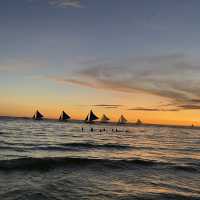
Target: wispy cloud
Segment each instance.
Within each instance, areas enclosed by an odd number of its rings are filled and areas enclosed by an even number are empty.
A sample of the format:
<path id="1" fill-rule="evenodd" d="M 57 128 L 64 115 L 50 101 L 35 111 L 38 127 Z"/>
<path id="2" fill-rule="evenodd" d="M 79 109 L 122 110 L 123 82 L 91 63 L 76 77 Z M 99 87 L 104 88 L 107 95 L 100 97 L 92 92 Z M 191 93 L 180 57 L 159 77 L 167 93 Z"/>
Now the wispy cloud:
<path id="1" fill-rule="evenodd" d="M 63 8 L 72 7 L 79 8 L 81 7 L 80 2 L 80 0 L 49 0 L 48 3 L 52 6 L 60 7 Z"/>
<path id="2" fill-rule="evenodd" d="M 44 0 L 51 6 L 63 8 L 72 7 L 79 8 L 81 7 L 80 0 Z M 42 0 L 29 0 L 29 2 L 37 2 Z"/>
<path id="3" fill-rule="evenodd" d="M 200 78 L 199 80 L 200 69 L 199 60 L 180 54 L 171 54 L 168 55 L 136 57 L 118 60 L 95 60 L 87 63 L 85 68 L 76 72 L 69 76 L 64 76 L 54 77 L 54 81 L 63 82 L 61 83 L 71 84 L 98 89 L 130 93 L 141 92 L 155 95 L 166 98 L 175 106 L 173 107 L 184 105 L 196 105 L 200 104 Z"/>
<path id="4" fill-rule="evenodd" d="M 177 106 L 181 109 L 186 110 L 200 110 L 200 105 L 188 104 L 184 105 Z"/>
<path id="5" fill-rule="evenodd" d="M 24 58 L 23 59 L 19 58 L 11 58 L 13 59 L 5 60 L 1 60 L 0 63 L 0 71 L 7 72 L 12 72 L 16 73 L 17 72 L 21 73 L 24 72 L 33 71 L 40 68 L 46 68 L 48 67 L 48 63 L 44 61 L 35 61 L 34 59 Z"/>
<path id="6" fill-rule="evenodd" d="M 102 107 L 108 109 L 116 109 L 121 107 L 124 105 L 112 104 L 95 104 L 97 105 L 93 105 L 91 106 L 98 107 Z"/>
<path id="7" fill-rule="evenodd" d="M 92 105 L 80 105 L 78 106 L 91 107 L 97 107 L 109 109 L 116 109 L 122 107 L 123 107 L 123 105 L 115 104 L 94 104 Z"/>
<path id="8" fill-rule="evenodd" d="M 152 108 L 138 107 L 134 107 L 136 108 L 129 108 L 128 110 L 132 111 L 130 110 L 135 111 L 140 111 L 155 112 L 173 112 L 181 110 L 179 109 L 166 109 Z"/>
<path id="9" fill-rule="evenodd" d="M 97 105 L 93 105 L 91 106 L 102 107 L 108 107 L 113 106 L 118 107 L 122 107 L 122 105 L 114 104 L 95 104 Z"/>

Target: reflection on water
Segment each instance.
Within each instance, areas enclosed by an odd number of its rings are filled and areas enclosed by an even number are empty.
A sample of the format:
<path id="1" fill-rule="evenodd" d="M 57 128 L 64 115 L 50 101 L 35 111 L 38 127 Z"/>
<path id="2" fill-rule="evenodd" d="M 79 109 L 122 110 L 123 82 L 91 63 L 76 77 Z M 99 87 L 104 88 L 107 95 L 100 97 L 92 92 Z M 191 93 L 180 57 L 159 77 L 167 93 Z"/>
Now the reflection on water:
<path id="1" fill-rule="evenodd" d="M 42 199 L 152 199 L 200 199 L 200 172 L 199 168 L 200 164 L 200 137 L 199 130 L 193 129 L 162 127 L 118 127 L 119 132 L 111 132 L 116 127 L 99 125 L 93 125 L 94 132 L 90 132 L 91 125 L 71 123 L 63 123 L 51 121 L 43 121 L 37 122 L 30 120 L 24 120 L 16 119 L 12 120 L 0 119 L 0 195 L 1 199 Z M 98 131 L 105 128 L 105 132 Z M 83 126 L 83 132 L 80 130 Z"/>

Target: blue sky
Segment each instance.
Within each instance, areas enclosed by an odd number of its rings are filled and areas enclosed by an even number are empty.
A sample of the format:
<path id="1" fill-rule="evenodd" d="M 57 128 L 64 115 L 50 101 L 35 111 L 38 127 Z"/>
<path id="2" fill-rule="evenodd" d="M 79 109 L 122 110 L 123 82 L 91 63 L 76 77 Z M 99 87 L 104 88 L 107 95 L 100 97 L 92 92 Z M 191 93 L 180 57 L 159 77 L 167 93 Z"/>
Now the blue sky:
<path id="1" fill-rule="evenodd" d="M 160 102 L 165 102 L 173 105 L 173 109 L 188 109 L 199 110 L 199 101 L 200 97 L 199 86 L 200 81 L 198 76 L 200 71 L 199 60 L 200 27 L 199 23 L 200 15 L 200 1 L 194 0 L 106 0 L 2 0 L 0 8 L 0 89 L 4 95 L 0 102 L 2 108 L 6 103 L 15 104 L 26 104 L 33 109 L 40 103 L 51 99 L 52 105 L 60 103 L 60 107 L 82 104 L 124 104 L 130 109 L 158 107 Z M 123 92 L 129 100 L 121 102 L 120 97 Z M 144 95 L 152 99 L 150 103 L 145 103 Z M 59 95 L 60 101 L 56 101 Z"/>
<path id="2" fill-rule="evenodd" d="M 12 56 L 17 57 L 46 58 L 53 56 L 56 63 L 64 60 L 68 56 L 111 57 L 133 55 L 146 55 L 153 54 L 155 55 L 174 52 L 183 53 L 195 53 L 198 47 L 200 26 L 199 28 L 199 10 L 200 2 L 197 0 L 171 0 L 167 1 L 161 0 L 154 0 L 150 1 L 144 0 L 107 0 L 109 1 L 101 0 L 84 0 L 80 1 L 80 8 L 69 6 L 62 8 L 48 4 L 48 0 L 22 0 L 18 1 L 8 0 L 3 0 L 1 3 L 0 12 L 1 36 L 0 40 L 1 44 L 1 54 L 4 58 Z"/>

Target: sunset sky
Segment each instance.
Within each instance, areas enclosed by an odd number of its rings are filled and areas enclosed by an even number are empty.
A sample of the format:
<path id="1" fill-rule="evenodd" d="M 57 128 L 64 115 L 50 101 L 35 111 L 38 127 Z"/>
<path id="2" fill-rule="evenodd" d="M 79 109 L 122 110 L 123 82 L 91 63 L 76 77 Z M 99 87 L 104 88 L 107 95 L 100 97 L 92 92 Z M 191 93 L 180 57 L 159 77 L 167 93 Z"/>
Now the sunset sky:
<path id="1" fill-rule="evenodd" d="M 200 125 L 200 22 L 200 0 L 195 0 L 55 0 L 0 0 L 0 89 L 1 93 L 0 104 L 0 115 L 13 116 L 31 116 L 37 108 L 47 117 L 56 118 L 63 109 L 74 119 L 83 119 L 91 108 L 99 117 L 104 113 L 114 121 L 122 114 L 132 123 L 139 118 L 145 122 L 150 123 L 177 124 L 193 124 Z"/>

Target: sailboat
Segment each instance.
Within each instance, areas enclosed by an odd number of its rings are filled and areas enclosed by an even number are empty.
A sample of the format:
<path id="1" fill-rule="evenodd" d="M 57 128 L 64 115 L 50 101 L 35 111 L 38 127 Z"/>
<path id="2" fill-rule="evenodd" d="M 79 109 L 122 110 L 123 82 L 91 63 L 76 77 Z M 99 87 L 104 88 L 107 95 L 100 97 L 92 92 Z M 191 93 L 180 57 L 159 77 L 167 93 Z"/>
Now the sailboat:
<path id="1" fill-rule="evenodd" d="M 36 120 L 42 120 L 42 119 L 44 116 L 37 110 L 33 116 L 33 119 Z"/>
<path id="2" fill-rule="evenodd" d="M 123 124 L 127 123 L 127 119 L 122 115 L 121 115 L 118 121 L 119 124 Z"/>
<path id="3" fill-rule="evenodd" d="M 86 124 L 87 123 L 91 123 L 95 120 L 99 119 L 93 112 L 91 109 L 90 111 L 86 118 L 85 119 Z"/>
<path id="4" fill-rule="evenodd" d="M 103 114 L 100 121 L 103 123 L 107 123 L 110 119 L 104 114 Z"/>
<path id="5" fill-rule="evenodd" d="M 63 111 L 62 112 L 59 118 L 60 121 L 64 121 L 70 119 L 70 116 Z"/>

